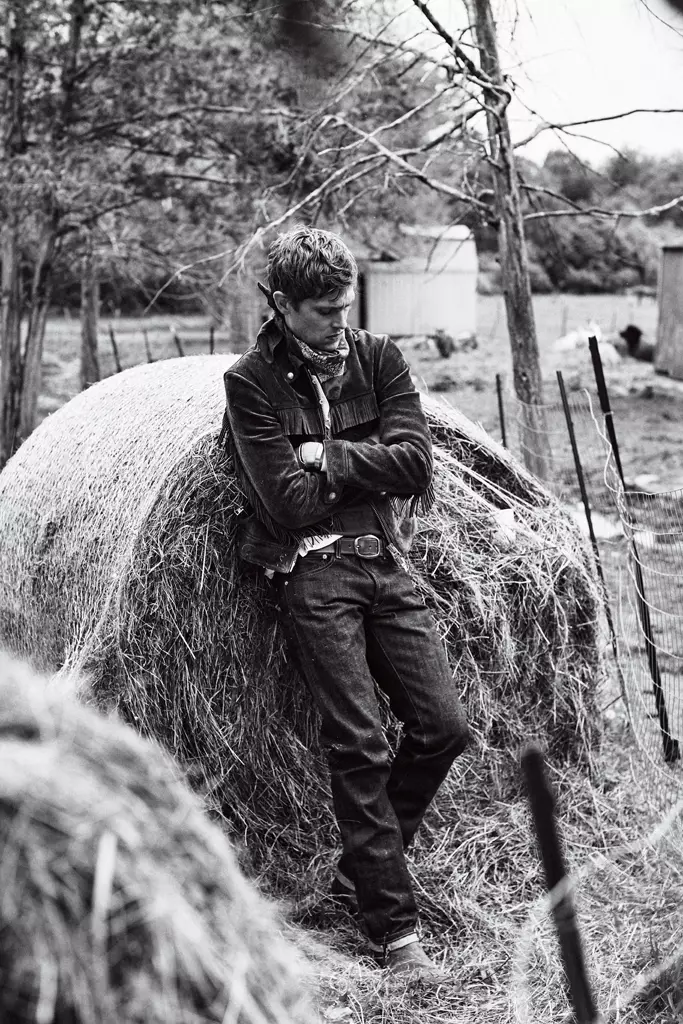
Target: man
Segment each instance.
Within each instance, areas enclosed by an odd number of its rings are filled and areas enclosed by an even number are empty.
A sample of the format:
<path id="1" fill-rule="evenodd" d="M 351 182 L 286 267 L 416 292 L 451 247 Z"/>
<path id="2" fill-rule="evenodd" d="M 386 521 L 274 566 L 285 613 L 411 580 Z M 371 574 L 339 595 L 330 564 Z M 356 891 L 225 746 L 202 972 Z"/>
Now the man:
<path id="1" fill-rule="evenodd" d="M 243 556 L 262 565 L 273 579 L 290 644 L 322 717 L 321 738 L 327 750 L 334 807 L 344 847 L 333 889 L 337 896 L 355 895 L 362 924 L 378 961 L 394 970 L 437 971 L 418 942 L 416 905 L 404 853 L 452 762 L 467 746 L 468 730 L 444 651 L 428 612 L 393 553 L 408 552 L 414 529 L 412 514 L 432 501 L 432 443 L 421 403 L 400 350 L 386 337 L 347 328 L 347 317 L 355 296 L 357 265 L 346 245 L 333 233 L 305 227 L 280 236 L 269 250 L 267 295 L 275 314 L 261 329 L 255 346 L 226 372 L 228 442 L 238 477 L 255 512 L 241 549 Z M 392 763 L 382 728 L 374 682 L 386 693 L 392 710 L 404 727 L 403 739 Z"/>

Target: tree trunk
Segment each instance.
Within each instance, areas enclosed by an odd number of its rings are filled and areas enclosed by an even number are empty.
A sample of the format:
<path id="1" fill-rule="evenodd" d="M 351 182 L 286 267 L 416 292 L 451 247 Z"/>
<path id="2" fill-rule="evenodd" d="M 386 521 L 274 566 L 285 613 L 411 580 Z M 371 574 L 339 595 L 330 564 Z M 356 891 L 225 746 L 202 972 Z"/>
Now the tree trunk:
<path id="1" fill-rule="evenodd" d="M 2 229 L 2 254 L 0 334 L 2 345 L 0 368 L 0 469 L 8 461 L 18 445 L 20 418 L 20 405 L 23 377 L 21 353 L 21 301 L 19 279 L 19 254 L 17 216 L 11 212 Z"/>
<path id="2" fill-rule="evenodd" d="M 23 372 L 18 443 L 22 443 L 34 429 L 39 395 L 41 386 L 42 355 L 46 321 L 50 302 L 52 287 L 52 265 L 56 243 L 56 216 L 49 214 L 44 224 L 35 263 L 28 316 L 28 321 L 23 360 Z"/>
<path id="3" fill-rule="evenodd" d="M 1 229 L 2 264 L 0 290 L 0 469 L 6 463 L 18 444 L 23 373 L 21 350 L 21 305 L 19 229 L 21 202 L 21 189 L 17 186 Z M 13 187 L 13 160 L 25 149 L 24 120 L 25 26 L 22 3 L 8 3 L 4 21 L 4 41 L 6 57 L 3 73 L 2 107 L 0 111 L 0 160 L 6 170 L 10 195 Z"/>
<path id="4" fill-rule="evenodd" d="M 528 468 L 543 480 L 550 476 L 550 451 L 543 404 L 543 386 L 532 301 L 526 242 L 524 232 L 520 192 L 506 111 L 509 97 L 500 67 L 494 21 L 489 0 L 471 0 L 482 69 L 495 87 L 484 89 L 491 165 L 494 173 L 495 203 L 499 226 L 499 250 L 509 337 L 511 346 L 515 392 L 521 404 L 520 439 L 524 461 Z"/>
<path id="5" fill-rule="evenodd" d="M 81 320 L 81 341 L 80 382 L 81 390 L 100 380 L 100 373 L 98 355 L 99 285 L 91 235 L 89 234 L 82 263 L 80 316 Z"/>

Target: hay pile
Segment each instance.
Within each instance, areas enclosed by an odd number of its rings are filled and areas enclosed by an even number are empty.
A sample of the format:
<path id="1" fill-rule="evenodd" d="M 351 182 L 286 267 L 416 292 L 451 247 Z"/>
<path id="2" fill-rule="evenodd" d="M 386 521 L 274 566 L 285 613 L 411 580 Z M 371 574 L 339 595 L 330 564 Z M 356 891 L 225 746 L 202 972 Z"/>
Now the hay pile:
<path id="1" fill-rule="evenodd" d="M 237 1024 L 302 1024 L 313 1019 L 304 993 L 302 964 L 292 945 L 286 942 L 270 906 L 243 877 L 221 829 L 209 823 L 198 801 L 177 778 L 168 759 L 156 744 L 146 743 L 129 728 L 81 706 L 33 675 L 28 667 L 0 655 L 0 1018 L 4 1024 Z"/>
<path id="2" fill-rule="evenodd" d="M 253 861 L 271 883 L 293 888 L 304 863 L 329 864 L 337 838 L 314 716 L 302 684 L 287 661 L 268 585 L 259 574 L 241 569 L 232 550 L 236 519 L 244 503 L 217 440 L 224 401 L 222 374 L 234 356 L 201 356 L 135 367 L 86 391 L 42 423 L 0 474 L 0 643 L 50 670 L 63 666 L 87 674 L 97 704 L 118 713 L 169 748 L 246 844 Z M 460 760 L 451 778 L 463 810 L 519 788 L 513 769 L 521 743 L 538 737 L 556 762 L 588 763 L 598 728 L 597 693 L 603 670 L 598 592 L 589 555 L 577 530 L 555 500 L 500 447 L 454 409 L 425 398 L 435 441 L 437 503 L 422 521 L 410 568 L 437 619 L 479 746 Z M 514 508 L 519 530 L 511 547 L 496 546 L 493 512 L 504 504 Z M 473 773 L 465 787 L 460 774 Z"/>

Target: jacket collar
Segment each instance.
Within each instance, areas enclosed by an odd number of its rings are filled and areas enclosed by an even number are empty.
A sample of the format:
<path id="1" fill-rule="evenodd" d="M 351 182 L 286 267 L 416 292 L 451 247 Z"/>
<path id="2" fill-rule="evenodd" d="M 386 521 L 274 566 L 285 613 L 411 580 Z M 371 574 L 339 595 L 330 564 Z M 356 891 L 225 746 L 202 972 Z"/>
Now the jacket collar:
<path id="1" fill-rule="evenodd" d="M 297 376 L 304 364 L 297 352 L 294 345 L 290 343 L 291 334 L 280 316 L 273 315 L 262 325 L 257 336 L 256 346 L 263 357 L 270 364 L 274 363 L 276 349 L 282 344 L 285 346 L 287 357 Z"/>

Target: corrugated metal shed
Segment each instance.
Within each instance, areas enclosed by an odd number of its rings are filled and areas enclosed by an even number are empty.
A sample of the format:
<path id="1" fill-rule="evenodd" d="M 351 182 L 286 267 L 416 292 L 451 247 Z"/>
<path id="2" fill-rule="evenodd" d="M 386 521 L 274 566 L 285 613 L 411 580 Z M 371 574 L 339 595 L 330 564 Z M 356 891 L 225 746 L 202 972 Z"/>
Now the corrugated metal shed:
<path id="1" fill-rule="evenodd" d="M 463 226 L 439 227 L 423 227 L 401 226 L 402 233 L 413 240 L 412 246 L 426 254 L 396 261 L 362 261 L 362 301 L 354 319 L 371 332 L 398 336 L 431 334 L 440 329 L 453 336 L 476 333 L 476 291 L 478 264 L 475 243 L 470 230 Z"/>
<path id="2" fill-rule="evenodd" d="M 658 286 L 658 315 L 657 338 L 654 361 L 656 371 L 667 374 L 677 379 L 683 379 L 683 245 L 667 245 L 662 248 Z"/>

